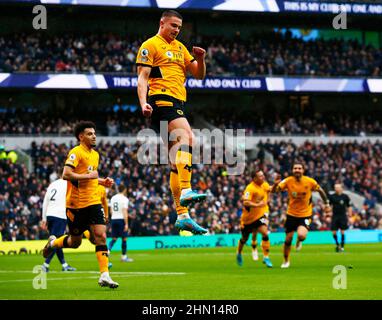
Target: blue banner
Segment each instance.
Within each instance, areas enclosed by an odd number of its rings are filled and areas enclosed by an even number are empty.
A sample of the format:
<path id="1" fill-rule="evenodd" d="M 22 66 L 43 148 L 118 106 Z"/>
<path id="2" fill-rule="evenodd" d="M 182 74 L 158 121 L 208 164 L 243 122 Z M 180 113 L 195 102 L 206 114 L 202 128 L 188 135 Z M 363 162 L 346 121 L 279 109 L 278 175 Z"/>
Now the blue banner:
<path id="1" fill-rule="evenodd" d="M 198 80 L 193 78 L 187 78 L 186 83 L 186 87 L 191 90 L 238 91 L 303 92 L 322 92 L 373 93 L 382 93 L 382 79 L 352 78 L 320 78 L 284 77 L 208 77 L 202 80 Z M 47 89 L 133 89 L 137 88 L 137 77 L 128 75 L 88 74 L 45 74 L 27 73 L 23 74 L 15 73 L 0 73 L 0 88 L 24 88 Z"/>
<path id="2" fill-rule="evenodd" d="M 0 0 L 0 2 L 26 2 L 36 4 L 86 5 L 101 6 L 113 6 L 134 7 L 153 8 L 196 9 L 226 11 L 258 12 L 271 13 L 285 12 L 308 13 L 316 13 L 337 14 L 341 12 L 347 12 L 348 14 L 365 15 L 382 15 L 382 4 L 378 3 L 365 3 L 360 1 L 357 3 L 349 3 L 330 1 L 312 1 L 290 0 L 250 0 L 246 1 L 230 0 L 175 0 L 171 1 L 165 0 L 12 0 Z"/>

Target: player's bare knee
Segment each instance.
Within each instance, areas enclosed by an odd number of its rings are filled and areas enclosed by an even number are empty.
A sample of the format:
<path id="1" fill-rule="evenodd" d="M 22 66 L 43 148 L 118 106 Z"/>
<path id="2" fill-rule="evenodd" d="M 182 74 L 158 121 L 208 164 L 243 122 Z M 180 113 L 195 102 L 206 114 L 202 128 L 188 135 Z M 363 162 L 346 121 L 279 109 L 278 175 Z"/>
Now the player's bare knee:
<path id="1" fill-rule="evenodd" d="M 106 233 L 104 232 L 100 232 L 98 233 L 94 233 L 94 238 L 96 245 L 102 245 L 106 244 Z"/>
<path id="2" fill-rule="evenodd" d="M 292 239 L 286 239 L 284 243 L 286 247 L 287 246 L 291 246 L 292 242 Z"/>
<path id="3" fill-rule="evenodd" d="M 239 238 L 241 239 L 239 240 L 241 244 L 245 245 L 246 241 L 247 243 L 248 237 L 244 238 L 246 237 L 241 237 L 243 238 Z"/>
<path id="4" fill-rule="evenodd" d="M 304 241 L 306 239 L 306 235 L 298 235 L 298 240 L 300 241 Z"/>

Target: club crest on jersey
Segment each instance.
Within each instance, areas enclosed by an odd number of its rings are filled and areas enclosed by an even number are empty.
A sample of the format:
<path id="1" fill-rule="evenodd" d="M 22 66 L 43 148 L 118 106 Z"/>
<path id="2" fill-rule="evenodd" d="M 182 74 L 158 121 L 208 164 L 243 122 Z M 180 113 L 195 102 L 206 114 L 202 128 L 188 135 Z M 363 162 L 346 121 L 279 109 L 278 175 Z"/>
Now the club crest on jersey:
<path id="1" fill-rule="evenodd" d="M 173 57 L 173 53 L 171 51 L 167 51 L 166 54 L 167 57 L 172 58 Z"/>
<path id="2" fill-rule="evenodd" d="M 297 198 L 298 193 L 296 192 L 292 192 L 292 196 L 293 198 Z"/>

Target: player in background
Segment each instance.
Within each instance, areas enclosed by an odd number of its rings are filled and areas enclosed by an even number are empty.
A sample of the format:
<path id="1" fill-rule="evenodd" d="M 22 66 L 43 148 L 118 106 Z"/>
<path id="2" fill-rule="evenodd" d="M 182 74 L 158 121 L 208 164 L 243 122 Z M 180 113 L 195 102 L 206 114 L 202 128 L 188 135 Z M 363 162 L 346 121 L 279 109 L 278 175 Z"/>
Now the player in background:
<path id="1" fill-rule="evenodd" d="M 68 181 L 68 187 L 66 200 L 66 204 L 69 230 L 69 234 L 58 238 L 51 236 L 43 251 L 44 257 L 48 257 L 55 248 L 78 248 L 82 241 L 83 232 L 88 229 L 94 237 L 96 255 L 100 270 L 100 277 L 97 283 L 101 286 L 106 286 L 110 288 L 116 288 L 120 285 L 111 279 L 108 268 L 108 257 L 109 255 L 106 243 L 106 222 L 105 215 L 98 192 L 98 184 L 110 187 L 114 184 L 114 180 L 110 178 L 99 178 L 98 172 L 99 158 L 98 152 L 93 149 L 96 145 L 96 128 L 94 123 L 87 121 L 81 121 L 75 125 L 74 132 L 75 136 L 80 144 L 70 150 L 65 165 L 63 173 L 63 178 Z"/>
<path id="2" fill-rule="evenodd" d="M 314 179 L 304 175 L 304 168 L 303 163 L 295 161 L 292 167 L 292 175 L 286 178 L 280 182 L 278 178 L 272 188 L 272 192 L 278 192 L 287 191 L 289 200 L 286 217 L 285 228 L 286 236 L 284 246 L 284 260 L 280 268 L 289 268 L 290 264 L 290 253 L 293 236 L 297 230 L 297 240 L 296 249 L 300 251 L 303 242 L 306 238 L 311 221 L 312 211 L 312 192 L 317 191 L 320 195 L 325 204 L 325 212 L 331 211 L 329 201 L 325 192 Z"/>
<path id="3" fill-rule="evenodd" d="M 48 229 L 50 235 L 54 235 L 55 237 L 59 237 L 65 234 L 67 224 L 66 209 L 66 202 L 67 180 L 59 179 L 50 184 L 47 189 L 43 202 L 42 211 L 42 219 L 41 226 L 44 230 Z M 43 265 L 44 272 L 49 272 L 50 263 L 55 254 L 56 254 L 62 266 L 62 271 L 75 271 L 76 269 L 67 264 L 64 257 L 63 248 L 57 248 L 48 256 L 47 256 Z"/>
<path id="4" fill-rule="evenodd" d="M 343 187 L 341 183 L 336 183 L 334 186 L 335 193 L 330 195 L 329 196 L 329 200 L 332 207 L 332 214 L 331 229 L 336 245 L 336 252 L 344 251 L 345 239 L 345 231 L 348 227 L 348 216 L 352 216 L 352 205 L 349 196 L 343 193 Z M 337 231 L 340 230 L 341 234 L 341 244 L 339 244 L 337 236 Z"/>
<path id="5" fill-rule="evenodd" d="M 189 123 L 185 116 L 186 89 L 184 85 L 187 73 L 191 73 L 196 79 L 204 79 L 206 72 L 205 56 L 206 51 L 199 47 L 193 47 L 191 55 L 185 46 L 176 39 L 182 27 L 183 18 L 179 13 L 173 10 L 166 10 L 161 16 L 158 33 L 144 42 L 139 49 L 136 60 L 138 76 L 138 86 L 137 91 L 142 112 L 145 117 L 151 117 L 152 125 L 158 130 L 161 122 L 168 123 L 168 132 L 161 132 L 163 140 L 169 152 L 171 166 L 170 179 L 170 185 L 178 216 L 174 226 L 180 231 L 185 230 L 197 234 L 203 234 L 209 232 L 191 219 L 187 206 L 195 202 L 204 200 L 207 195 L 198 193 L 192 190 L 191 186 L 192 164 L 192 148 L 195 138 Z M 170 134 L 176 136 L 167 143 Z M 173 155 L 173 150 L 177 152 Z"/>
<path id="6" fill-rule="evenodd" d="M 121 262 L 131 262 L 134 260 L 127 257 L 127 247 L 128 225 L 128 210 L 129 200 L 126 196 L 127 190 L 124 185 L 120 184 L 118 187 L 118 193 L 111 198 L 110 203 L 112 234 L 112 239 L 109 244 L 109 250 L 111 251 L 115 243 L 120 236 L 122 239 L 122 253 Z"/>
<path id="7" fill-rule="evenodd" d="M 272 268 L 273 266 L 269 257 L 270 245 L 268 234 L 268 216 L 269 212 L 268 201 L 268 197 L 271 190 L 270 185 L 266 181 L 265 176 L 262 170 L 256 170 L 253 176 L 253 180 L 247 186 L 242 197 L 243 205 L 243 211 L 240 222 L 242 236 L 238 243 L 236 259 L 239 266 L 243 265 L 242 252 L 243 248 L 249 237 L 249 234 L 252 233 L 252 250 L 256 250 L 256 238 L 257 232 L 261 232 L 262 238 L 263 262 L 268 268 Z"/>

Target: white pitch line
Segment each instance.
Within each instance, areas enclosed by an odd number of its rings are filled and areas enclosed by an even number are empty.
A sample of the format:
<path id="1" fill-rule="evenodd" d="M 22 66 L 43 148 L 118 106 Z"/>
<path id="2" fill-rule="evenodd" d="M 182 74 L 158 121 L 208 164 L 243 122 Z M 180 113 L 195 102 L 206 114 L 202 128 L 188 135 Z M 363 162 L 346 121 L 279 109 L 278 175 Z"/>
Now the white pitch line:
<path id="1" fill-rule="evenodd" d="M 125 274 L 120 274 L 116 277 L 119 278 L 124 277 L 145 276 L 154 276 L 161 275 L 159 276 L 167 275 L 171 276 L 172 275 L 184 275 L 187 273 L 159 273 L 161 272 L 156 273 L 152 272 L 153 273 L 143 272 L 142 273 L 136 272 L 137 273 L 131 272 L 125 272 Z M 80 278 L 78 277 L 71 277 L 55 278 L 51 278 L 47 277 L 47 281 L 51 281 L 72 280 L 77 280 Z M 32 279 L 14 279 L 10 280 L 6 280 L 0 281 L 0 283 L 21 282 L 29 282 L 34 280 Z M 81 277 L 81 279 L 97 279 L 100 277 L 96 276 L 89 276 L 85 277 Z"/>
<path id="2" fill-rule="evenodd" d="M 115 271 L 117 272 L 111 272 L 111 274 L 118 274 L 125 275 L 123 274 L 130 275 L 184 275 L 187 273 L 181 272 L 129 272 L 119 271 L 121 272 Z M 99 274 L 99 271 L 70 271 L 65 272 L 61 271 L 49 271 L 48 275 L 49 274 L 53 273 L 66 274 Z M 28 273 L 33 274 L 33 272 L 29 270 L 0 270 L 0 273 Z"/>

